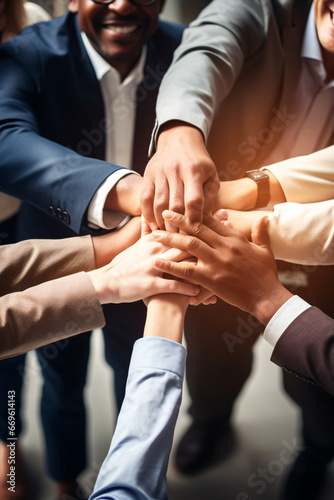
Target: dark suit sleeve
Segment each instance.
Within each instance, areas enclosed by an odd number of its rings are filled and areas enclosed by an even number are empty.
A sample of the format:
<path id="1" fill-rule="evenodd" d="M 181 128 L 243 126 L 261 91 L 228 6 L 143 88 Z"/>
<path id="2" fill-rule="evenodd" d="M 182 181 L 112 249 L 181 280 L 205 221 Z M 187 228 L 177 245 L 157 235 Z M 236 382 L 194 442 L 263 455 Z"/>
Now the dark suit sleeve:
<path id="1" fill-rule="evenodd" d="M 39 99 L 40 93 L 48 90 L 40 88 L 43 79 L 39 71 L 47 71 L 47 67 L 35 68 L 31 74 L 13 58 L 2 51 L 0 55 L 0 187 L 2 191 L 15 196 L 35 206 L 46 213 L 50 213 L 50 207 L 59 207 L 69 215 L 68 219 L 63 221 L 78 234 L 85 221 L 85 215 L 90 202 L 96 191 L 106 178 L 120 167 L 98 160 L 82 156 L 68 148 L 49 140 L 42 136 L 36 117 L 43 100 Z M 51 94 L 47 97 L 51 100 L 55 97 Z"/>
<path id="2" fill-rule="evenodd" d="M 285 331 L 280 338 L 276 345 L 272 355 L 271 360 L 275 363 L 300 377 L 316 383 L 330 393 L 334 395 L 334 320 L 315 307 L 311 307 L 298 316 Z"/>

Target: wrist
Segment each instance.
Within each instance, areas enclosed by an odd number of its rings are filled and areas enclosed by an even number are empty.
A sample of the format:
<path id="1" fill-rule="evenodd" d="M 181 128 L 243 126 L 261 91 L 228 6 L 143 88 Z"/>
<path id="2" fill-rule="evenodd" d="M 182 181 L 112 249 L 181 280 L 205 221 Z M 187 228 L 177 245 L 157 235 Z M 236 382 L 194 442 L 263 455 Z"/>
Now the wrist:
<path id="1" fill-rule="evenodd" d="M 254 301 L 254 308 L 251 312 L 265 327 L 274 315 L 283 305 L 286 302 L 294 295 L 286 289 L 279 281 L 276 287 L 269 289 L 271 290 L 260 299 Z"/>
<path id="2" fill-rule="evenodd" d="M 112 211 L 121 212 L 134 216 L 141 215 L 140 197 L 142 186 L 142 177 L 138 175 L 129 173 L 120 179 L 113 188 L 108 195 L 105 204 L 104 209 Z"/>
<path id="3" fill-rule="evenodd" d="M 257 196 L 254 205 L 250 208 L 256 208 L 265 207 L 269 204 L 270 198 L 270 184 L 269 177 L 268 173 L 258 169 L 256 170 L 251 170 L 246 172 L 245 176 L 249 178 L 253 181 L 256 186 Z"/>
<path id="4" fill-rule="evenodd" d="M 101 304 L 114 303 L 119 303 L 119 297 L 117 297 L 117 290 L 112 290 L 112 283 L 115 281 L 111 275 L 109 266 L 105 266 L 103 267 L 92 271 L 86 272 L 94 288 L 96 294 Z"/>
<path id="5" fill-rule="evenodd" d="M 144 337 L 151 336 L 156 336 L 170 339 L 181 344 L 182 340 L 185 313 L 188 305 L 188 297 L 184 297 L 180 295 L 166 294 L 161 294 L 149 299 L 147 309 L 147 317 L 144 332 Z"/>
<path id="6" fill-rule="evenodd" d="M 162 147 L 166 146 L 169 140 L 175 138 L 179 142 L 186 142 L 189 140 L 193 140 L 204 143 L 204 138 L 203 134 L 200 129 L 189 123 L 178 120 L 172 120 L 165 123 L 160 127 L 157 142 L 158 147 Z"/>

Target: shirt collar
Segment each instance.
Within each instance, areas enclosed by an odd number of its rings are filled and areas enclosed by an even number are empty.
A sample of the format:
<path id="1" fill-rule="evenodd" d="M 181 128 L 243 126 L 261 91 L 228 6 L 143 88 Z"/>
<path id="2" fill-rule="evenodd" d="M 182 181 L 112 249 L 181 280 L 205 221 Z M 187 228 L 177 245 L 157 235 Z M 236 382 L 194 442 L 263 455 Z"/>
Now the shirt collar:
<path id="1" fill-rule="evenodd" d="M 92 45 L 87 36 L 84 32 L 81 32 L 82 39 L 90 60 L 92 64 L 98 80 L 101 81 L 104 75 L 109 71 L 110 71 L 115 79 L 117 79 L 119 85 L 123 85 L 124 86 L 133 81 L 138 84 L 143 80 L 144 74 L 144 66 L 146 58 L 147 48 L 146 44 L 143 47 L 142 52 L 139 60 L 135 66 L 122 83 L 121 78 L 119 72 L 106 61 L 95 49 Z"/>
<path id="2" fill-rule="evenodd" d="M 311 7 L 307 22 L 303 40 L 302 48 L 301 53 L 301 57 L 309 61 L 310 68 L 312 68 L 312 71 L 317 74 L 317 76 L 324 85 L 324 83 L 327 75 L 323 60 L 320 43 L 318 37 L 316 28 L 315 19 L 314 8 Z"/>
<path id="3" fill-rule="evenodd" d="M 302 57 L 312 59 L 317 61 L 323 63 L 323 60 L 320 45 L 318 38 L 317 33 L 315 22 L 314 8 L 311 7 L 308 18 L 304 35 L 301 54 Z"/>

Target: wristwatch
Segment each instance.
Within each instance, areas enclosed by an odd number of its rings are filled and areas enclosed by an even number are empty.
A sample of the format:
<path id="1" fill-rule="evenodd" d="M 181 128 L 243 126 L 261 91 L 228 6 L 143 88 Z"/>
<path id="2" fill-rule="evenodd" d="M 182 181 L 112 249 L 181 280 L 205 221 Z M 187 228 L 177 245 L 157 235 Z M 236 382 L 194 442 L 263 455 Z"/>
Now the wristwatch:
<path id="1" fill-rule="evenodd" d="M 245 173 L 245 176 L 250 178 L 256 182 L 257 186 L 257 192 L 258 194 L 256 204 L 254 208 L 264 207 L 268 205 L 270 198 L 269 178 L 268 174 L 260 170 L 250 170 Z"/>

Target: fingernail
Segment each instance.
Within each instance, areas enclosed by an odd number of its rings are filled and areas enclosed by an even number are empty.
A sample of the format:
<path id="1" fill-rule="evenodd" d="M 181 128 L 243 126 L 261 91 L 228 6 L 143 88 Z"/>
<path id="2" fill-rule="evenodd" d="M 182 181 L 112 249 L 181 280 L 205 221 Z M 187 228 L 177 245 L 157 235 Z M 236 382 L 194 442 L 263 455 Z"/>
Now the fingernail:
<path id="1" fill-rule="evenodd" d="M 153 231 L 152 230 L 152 235 L 154 239 L 159 239 L 162 235 L 163 233 L 164 232 L 158 229 Z"/>
<path id="2" fill-rule="evenodd" d="M 157 224 L 154 222 L 150 222 L 149 225 L 152 232 L 155 230 L 158 230 L 159 229 Z"/>
<path id="3" fill-rule="evenodd" d="M 169 210 L 164 210 L 162 214 L 164 219 L 172 219 L 173 217 L 173 212 L 172 212 Z"/>

